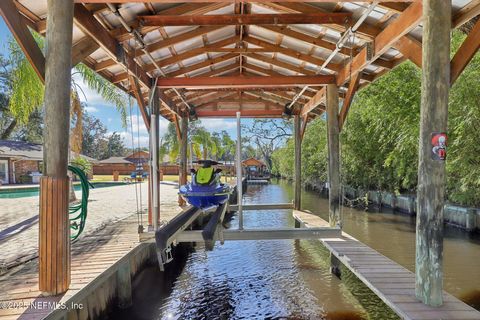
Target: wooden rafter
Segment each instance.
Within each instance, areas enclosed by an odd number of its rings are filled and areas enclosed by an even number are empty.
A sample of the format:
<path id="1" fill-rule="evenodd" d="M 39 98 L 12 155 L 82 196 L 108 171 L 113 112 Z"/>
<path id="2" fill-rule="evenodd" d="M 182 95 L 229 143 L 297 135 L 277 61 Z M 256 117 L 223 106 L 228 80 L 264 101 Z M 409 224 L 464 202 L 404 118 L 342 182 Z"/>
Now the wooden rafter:
<path id="1" fill-rule="evenodd" d="M 235 109 L 231 110 L 224 109 L 220 110 L 200 110 L 196 112 L 198 117 L 207 118 L 211 117 L 215 118 L 232 117 L 236 117 L 236 112 L 241 111 L 242 118 L 265 118 L 263 117 L 272 118 L 278 118 L 282 117 L 283 109 L 260 110 L 254 109 L 240 110 L 242 109 Z"/>
<path id="2" fill-rule="evenodd" d="M 307 115 L 318 107 L 321 105 L 319 104 L 325 103 L 326 92 L 326 88 L 323 88 L 317 92 L 318 93 L 307 102 L 303 107 L 301 111 L 301 116 L 303 117 Z"/>
<path id="3" fill-rule="evenodd" d="M 358 72 L 351 80 L 348 89 L 347 93 L 343 101 L 342 107 L 339 114 L 339 129 L 342 130 L 345 121 L 352 102 L 355 94 L 357 92 L 359 85 L 361 77 L 361 72 Z"/>
<path id="4" fill-rule="evenodd" d="M 231 87 L 249 87 L 253 86 L 264 87 L 301 86 L 319 86 L 335 82 L 335 77 L 331 75 L 319 75 L 317 76 L 287 76 L 265 77 L 205 77 L 183 78 L 159 78 L 157 84 L 159 88 L 215 88 L 228 86 Z"/>
<path id="5" fill-rule="evenodd" d="M 316 57 L 301 53 L 295 50 L 289 48 L 276 46 L 276 45 L 263 40 L 249 36 L 243 39 L 247 42 L 265 48 L 270 49 L 296 59 L 311 63 L 315 65 L 320 66 L 326 61 Z M 331 70 L 338 71 L 341 69 L 341 65 L 330 62 L 326 67 Z"/>
<path id="6" fill-rule="evenodd" d="M 480 47 L 480 20 L 478 20 L 475 25 L 472 29 L 469 34 L 455 54 L 451 62 L 451 66 L 450 71 L 451 73 L 450 80 L 452 86 L 468 64 L 474 56 Z"/>
<path id="7" fill-rule="evenodd" d="M 92 15 L 82 4 L 76 4 L 75 7 L 74 20 L 78 27 L 86 34 L 97 42 L 112 58 L 116 60 L 122 58 L 116 56 L 119 54 L 118 49 L 120 45 L 116 39 L 112 37 L 109 33 Z M 136 63 L 131 54 L 122 49 L 124 53 L 124 61 L 118 61 L 121 64 L 138 78 L 142 84 L 148 88 L 151 84 L 151 79 L 142 67 Z"/>
<path id="8" fill-rule="evenodd" d="M 204 14 L 209 12 L 223 7 L 227 5 L 226 3 L 215 3 L 211 4 L 199 3 L 187 3 L 172 7 L 160 11 L 156 14 L 171 15 L 198 14 L 199 15 Z M 125 41 L 132 38 L 133 36 L 132 34 L 127 32 L 125 28 L 121 26 L 110 31 L 113 36 L 120 41 Z M 157 27 L 147 26 L 144 27 L 140 25 L 136 19 L 129 23 L 129 26 L 137 30 L 142 34 L 148 33 L 157 29 Z"/>
<path id="9" fill-rule="evenodd" d="M 422 16 L 422 3 L 418 2 L 415 2 L 408 7 L 399 17 L 387 26 L 375 39 L 373 43 L 373 48 L 366 47 L 359 52 L 350 63 L 349 63 L 338 73 L 337 80 L 337 84 L 340 86 L 344 84 L 349 78 L 351 73 L 352 77 L 355 73 L 360 72 L 372 61 L 376 60 L 395 43 L 402 37 L 407 34 L 420 23 Z M 371 57 L 370 54 L 370 49 L 371 49 Z"/>
<path id="10" fill-rule="evenodd" d="M 100 47 L 93 39 L 89 37 L 85 37 L 72 46 L 72 67 L 83 61 L 84 59 L 90 55 Z"/>
<path id="11" fill-rule="evenodd" d="M 350 21 L 351 13 L 319 13 L 297 14 L 243 14 L 229 15 L 225 14 L 221 15 L 185 15 L 181 16 L 163 15 L 142 15 L 137 17 L 143 26 L 185 26 L 190 25 L 203 26 L 226 25 L 271 25 L 294 24 L 329 24 L 333 23 L 340 24 L 346 24 Z"/>
<path id="12" fill-rule="evenodd" d="M 148 114 L 144 98 L 143 97 L 140 85 L 139 84 L 137 79 L 131 75 L 129 77 L 131 87 L 133 91 L 135 97 L 137 101 L 138 106 L 147 130 L 150 130 L 150 118 Z"/>
<path id="13" fill-rule="evenodd" d="M 404 36 L 399 39 L 395 45 L 395 49 L 396 48 L 407 58 L 419 67 L 422 68 L 422 44 L 413 38 L 408 36 Z"/>
<path id="14" fill-rule="evenodd" d="M 169 77 L 176 77 L 204 68 L 233 59 L 239 57 L 235 54 L 226 54 L 212 59 L 208 59 L 204 61 L 176 70 L 166 74 Z M 209 70 L 212 71 L 214 70 Z"/>
<path id="15" fill-rule="evenodd" d="M 0 13 L 3 17 L 5 22 L 30 63 L 43 83 L 45 80 L 45 59 L 43 54 L 29 30 L 20 14 L 17 10 L 17 8 L 12 0 L 2 0 L 0 3 Z"/>

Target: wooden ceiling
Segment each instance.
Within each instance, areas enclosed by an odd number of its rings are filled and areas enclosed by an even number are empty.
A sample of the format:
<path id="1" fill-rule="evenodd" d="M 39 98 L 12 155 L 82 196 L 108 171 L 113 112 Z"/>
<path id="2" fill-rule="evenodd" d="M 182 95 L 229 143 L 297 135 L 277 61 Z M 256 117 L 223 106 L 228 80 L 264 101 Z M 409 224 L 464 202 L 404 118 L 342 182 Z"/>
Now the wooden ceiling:
<path id="1" fill-rule="evenodd" d="M 319 0 L 307 2 L 290 0 L 280 2 L 262 1 L 217 1 L 209 0 L 182 2 L 173 0 L 133 1 L 79 1 L 75 0 L 73 64 L 82 62 L 122 89 L 136 97 L 144 118 L 148 123 L 148 90 L 155 82 L 160 89 L 161 114 L 173 122 L 195 110 L 198 117 L 232 117 L 239 109 L 245 117 L 281 117 L 286 106 L 290 106 L 294 114 L 300 114 L 305 122 L 324 112 L 325 84 L 335 83 L 339 86 L 343 105 L 340 115 L 341 123 L 344 121 L 355 92 L 407 59 L 421 67 L 422 62 L 421 35 L 422 3 L 418 0 L 390 1 L 333 1 Z M 43 72 L 42 60 L 25 31 L 27 26 L 44 35 L 46 30 L 46 0 L 1 0 L 0 11 L 40 76 Z M 480 13 L 480 0 L 453 0 L 453 27 L 458 27 Z M 349 33 L 345 42 L 341 40 L 348 29 L 355 25 L 363 13 L 366 17 L 355 32 Z M 469 60 L 457 57 L 453 70 L 459 74 Z M 465 50 L 476 52 L 478 45 L 476 39 L 469 39 L 471 44 Z"/>

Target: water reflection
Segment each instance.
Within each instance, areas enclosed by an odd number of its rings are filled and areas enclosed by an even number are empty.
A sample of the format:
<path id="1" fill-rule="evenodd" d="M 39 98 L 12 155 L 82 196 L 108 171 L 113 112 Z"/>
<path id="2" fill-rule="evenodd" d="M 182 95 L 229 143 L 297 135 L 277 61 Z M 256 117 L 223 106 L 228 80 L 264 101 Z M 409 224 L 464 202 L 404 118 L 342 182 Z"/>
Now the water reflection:
<path id="1" fill-rule="evenodd" d="M 184 265 L 170 264 L 167 274 L 162 275 L 156 266 L 145 270 L 135 280 L 134 306 L 128 310 L 115 312 L 113 319 L 398 319 L 378 298 L 353 275 L 343 268 L 341 280 L 331 275 L 329 269 L 329 252 L 316 241 L 287 241 L 234 241 L 216 246 L 214 251 L 207 252 L 198 246 L 193 253 L 185 253 Z M 358 210 L 343 208 L 343 216 L 346 231 L 392 259 L 412 270 L 414 261 L 414 220 L 408 216 L 378 213 L 367 213 Z M 467 302 L 476 303 L 480 295 L 480 270 L 475 263 L 480 257 L 480 243 L 477 238 L 470 238 L 463 233 L 451 228 L 446 228 L 447 239 L 445 246 L 445 279 L 447 290 L 460 297 L 468 293 L 473 293 L 463 299 Z M 290 202 L 292 197 L 292 189 L 288 182 L 263 186 L 251 186 L 245 196 L 245 203 Z M 244 212 L 244 226 L 248 228 L 293 226 L 293 219 L 289 210 L 256 211 Z M 327 219 L 327 201 L 310 192 L 303 192 L 303 207 L 319 214 Z M 235 228 L 239 225 L 235 216 L 228 227 Z"/>

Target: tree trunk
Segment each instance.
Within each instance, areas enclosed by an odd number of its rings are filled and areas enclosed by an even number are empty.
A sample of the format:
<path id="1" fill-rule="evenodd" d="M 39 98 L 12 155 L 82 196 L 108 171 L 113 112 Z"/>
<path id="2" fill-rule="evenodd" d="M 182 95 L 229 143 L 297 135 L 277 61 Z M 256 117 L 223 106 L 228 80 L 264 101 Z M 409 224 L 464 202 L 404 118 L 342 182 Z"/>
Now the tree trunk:
<path id="1" fill-rule="evenodd" d="M 17 120 L 15 119 L 13 119 L 10 123 L 8 127 L 7 127 L 1 135 L 0 138 L 2 140 L 7 140 L 11 135 L 15 128 L 17 124 Z"/>

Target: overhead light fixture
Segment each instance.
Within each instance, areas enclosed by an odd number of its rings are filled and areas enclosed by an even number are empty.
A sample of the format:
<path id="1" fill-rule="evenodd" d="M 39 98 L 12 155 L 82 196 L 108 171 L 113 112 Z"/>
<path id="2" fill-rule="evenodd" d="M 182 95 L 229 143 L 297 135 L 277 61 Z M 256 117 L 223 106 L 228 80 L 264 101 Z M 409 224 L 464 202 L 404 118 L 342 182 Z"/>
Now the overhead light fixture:
<path id="1" fill-rule="evenodd" d="M 196 114 L 195 107 L 191 105 L 190 104 L 189 115 L 189 119 L 190 121 L 194 121 L 198 120 L 198 115 Z"/>
<path id="2" fill-rule="evenodd" d="M 287 103 L 284 108 L 282 115 L 282 118 L 286 120 L 289 120 L 291 118 L 292 114 L 292 109 L 290 108 L 290 104 L 292 103 Z"/>

